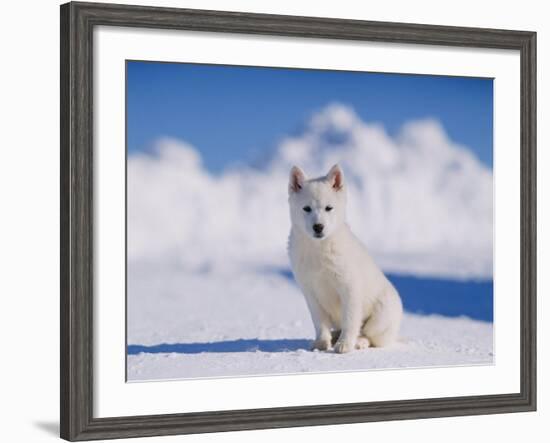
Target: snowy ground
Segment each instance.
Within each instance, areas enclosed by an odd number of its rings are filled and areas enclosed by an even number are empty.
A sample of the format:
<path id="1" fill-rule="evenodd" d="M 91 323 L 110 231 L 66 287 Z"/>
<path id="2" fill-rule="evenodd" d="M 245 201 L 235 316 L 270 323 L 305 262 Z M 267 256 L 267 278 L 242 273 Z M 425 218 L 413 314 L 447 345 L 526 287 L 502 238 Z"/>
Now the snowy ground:
<path id="1" fill-rule="evenodd" d="M 250 272 L 208 269 L 193 273 L 175 269 L 156 270 L 148 266 L 129 265 L 128 292 L 128 381 L 165 379 L 355 370 L 388 368 L 484 364 L 491 364 L 493 360 L 493 323 L 474 320 L 464 317 L 406 314 L 403 322 L 400 342 L 392 347 L 380 349 L 372 348 L 343 355 L 326 352 L 309 352 L 309 344 L 313 336 L 313 329 L 303 297 L 291 279 L 280 273 L 266 270 Z"/>

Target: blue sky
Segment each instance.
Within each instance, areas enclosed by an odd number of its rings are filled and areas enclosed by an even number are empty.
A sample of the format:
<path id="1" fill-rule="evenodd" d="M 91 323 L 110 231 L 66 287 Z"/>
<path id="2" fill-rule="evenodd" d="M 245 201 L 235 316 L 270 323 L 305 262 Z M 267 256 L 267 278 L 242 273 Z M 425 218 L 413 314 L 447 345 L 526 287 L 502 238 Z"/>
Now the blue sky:
<path id="1" fill-rule="evenodd" d="M 261 157 L 286 135 L 298 133 L 312 114 L 330 103 L 339 102 L 352 106 L 364 121 L 382 123 L 391 135 L 397 133 L 401 125 L 413 119 L 434 118 L 439 120 L 453 140 L 469 147 L 482 162 L 492 169 L 493 155 L 493 83 L 491 79 L 332 71 L 205 65 L 128 61 L 127 66 L 127 140 L 129 153 L 150 149 L 155 140 L 165 136 L 178 138 L 191 144 L 200 151 L 206 168 L 212 172 L 219 172 L 230 164 L 238 162 L 252 162 Z"/>

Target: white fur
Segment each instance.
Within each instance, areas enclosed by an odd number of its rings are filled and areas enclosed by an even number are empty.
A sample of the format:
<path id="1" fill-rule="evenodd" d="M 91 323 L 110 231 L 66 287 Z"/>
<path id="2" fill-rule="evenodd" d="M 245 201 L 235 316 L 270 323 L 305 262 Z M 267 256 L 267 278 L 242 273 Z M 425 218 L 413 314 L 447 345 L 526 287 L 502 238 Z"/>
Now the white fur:
<path id="1" fill-rule="evenodd" d="M 396 290 L 371 258 L 366 249 L 352 232 L 345 221 L 346 201 L 346 189 L 343 173 L 336 164 L 326 176 L 308 180 L 301 168 L 293 167 L 290 174 L 289 191 L 289 201 L 291 221 L 291 230 L 289 238 L 289 253 L 292 270 L 307 302 L 316 331 L 316 337 L 312 349 L 329 350 L 337 337 L 334 352 L 342 353 L 371 346 L 387 346 L 397 339 L 402 316 L 402 303 Z M 322 234 L 315 233 L 314 224 L 323 224 Z M 307 213 L 303 208 L 312 209 Z"/>

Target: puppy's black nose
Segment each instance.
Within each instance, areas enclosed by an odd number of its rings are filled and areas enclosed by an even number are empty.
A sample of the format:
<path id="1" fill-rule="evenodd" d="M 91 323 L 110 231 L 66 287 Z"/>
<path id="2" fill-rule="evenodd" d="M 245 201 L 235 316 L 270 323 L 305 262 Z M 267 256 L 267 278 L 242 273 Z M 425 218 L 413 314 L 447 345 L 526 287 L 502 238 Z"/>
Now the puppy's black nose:
<path id="1" fill-rule="evenodd" d="M 317 234 L 323 233 L 322 232 L 324 228 L 324 225 L 322 224 L 314 224 L 313 227 L 314 232 Z"/>

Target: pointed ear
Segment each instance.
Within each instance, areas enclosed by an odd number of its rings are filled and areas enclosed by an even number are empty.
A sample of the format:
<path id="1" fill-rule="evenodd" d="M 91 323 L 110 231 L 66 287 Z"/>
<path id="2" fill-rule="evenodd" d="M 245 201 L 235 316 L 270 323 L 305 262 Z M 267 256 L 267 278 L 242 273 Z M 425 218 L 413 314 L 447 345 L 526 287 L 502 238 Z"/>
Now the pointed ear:
<path id="1" fill-rule="evenodd" d="M 293 166 L 290 172 L 289 185 L 289 192 L 299 192 L 302 188 L 304 182 L 305 182 L 306 178 L 305 174 L 302 169 L 296 166 Z"/>
<path id="2" fill-rule="evenodd" d="M 340 166 L 336 163 L 330 170 L 327 175 L 327 179 L 335 191 L 339 191 L 343 189 L 344 183 L 344 176 Z"/>

